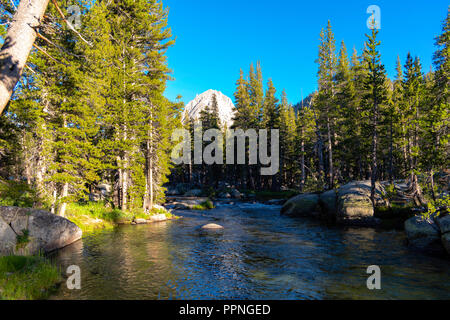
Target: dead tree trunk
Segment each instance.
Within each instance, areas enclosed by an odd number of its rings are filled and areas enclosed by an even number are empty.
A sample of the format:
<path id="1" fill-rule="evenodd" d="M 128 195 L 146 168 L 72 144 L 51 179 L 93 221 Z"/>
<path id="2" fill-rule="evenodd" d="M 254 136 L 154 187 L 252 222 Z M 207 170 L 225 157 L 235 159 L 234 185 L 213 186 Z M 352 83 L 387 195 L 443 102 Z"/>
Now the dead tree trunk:
<path id="1" fill-rule="evenodd" d="M 47 7 L 49 0 L 30 0 L 26 1 L 21 1 L 8 29 L 3 46 L 0 51 L 0 115 L 3 111 L 11 98 L 14 89 L 21 76 L 36 37 L 36 33 L 35 28 L 38 27 Z"/>

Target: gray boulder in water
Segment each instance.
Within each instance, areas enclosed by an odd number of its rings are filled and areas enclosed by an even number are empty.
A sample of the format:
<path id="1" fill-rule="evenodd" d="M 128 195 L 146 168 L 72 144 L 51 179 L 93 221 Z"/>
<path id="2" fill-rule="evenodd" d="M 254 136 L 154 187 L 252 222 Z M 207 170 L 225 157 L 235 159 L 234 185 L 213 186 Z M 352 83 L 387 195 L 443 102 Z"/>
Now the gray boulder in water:
<path id="1" fill-rule="evenodd" d="M 433 219 L 426 219 L 420 216 L 416 216 L 409 219 L 405 222 L 405 230 L 409 244 L 417 248 L 424 249 L 432 249 L 439 246 L 439 243 L 441 239 L 439 229 Z"/>
<path id="2" fill-rule="evenodd" d="M 67 246 L 81 239 L 82 235 L 82 230 L 69 220 L 46 211 L 27 208 L 9 207 L 0 207 L 0 255 L 8 255 L 12 254 L 21 255 L 34 255 L 40 253 L 47 253 Z"/>
<path id="3" fill-rule="evenodd" d="M 319 200 L 320 198 L 318 194 L 302 194 L 291 199 L 286 202 L 281 211 L 282 214 L 284 215 L 296 217 L 302 217 L 317 216 L 319 213 Z"/>
<path id="4" fill-rule="evenodd" d="M 342 224 L 349 225 L 374 225 L 379 223 L 378 219 L 374 218 L 374 207 L 371 198 L 371 181 L 356 181 L 340 187 L 338 191 L 337 214 L 337 221 Z M 376 184 L 375 197 L 375 206 L 388 206 L 388 201 L 383 198 L 384 190 L 381 184 L 377 182 Z"/>
<path id="5" fill-rule="evenodd" d="M 217 224 L 208 224 L 204 226 L 201 228 L 204 230 L 217 230 L 224 229 L 223 227 Z"/>

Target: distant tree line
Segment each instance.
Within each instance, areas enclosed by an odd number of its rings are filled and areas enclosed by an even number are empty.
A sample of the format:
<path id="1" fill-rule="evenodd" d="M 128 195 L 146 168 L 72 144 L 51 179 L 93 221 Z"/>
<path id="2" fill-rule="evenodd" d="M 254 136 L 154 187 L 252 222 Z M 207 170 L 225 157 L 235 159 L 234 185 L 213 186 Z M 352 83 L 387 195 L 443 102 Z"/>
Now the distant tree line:
<path id="1" fill-rule="evenodd" d="M 443 24 L 443 33 L 436 38 L 437 51 L 434 55 L 434 69 L 424 74 L 420 60 L 409 53 L 403 63 L 397 58 L 397 74 L 394 80 L 388 79 L 379 51 L 378 31 L 374 28 L 364 44 L 364 49 L 359 55 L 355 48 L 350 58 L 343 40 L 337 53 L 334 35 L 330 24 L 321 32 L 318 59 L 318 90 L 301 102 L 294 106 L 289 103 L 286 92 L 282 92 L 280 102 L 276 97 L 276 91 L 272 80 L 268 80 L 265 91 L 260 63 L 251 67 L 247 76 L 241 69 L 234 96 L 237 110 L 233 128 L 250 129 L 280 129 L 280 172 L 272 177 L 260 176 L 261 165 L 226 165 L 210 168 L 203 166 L 179 166 L 174 175 L 177 181 L 215 185 L 220 179 L 243 189 L 266 190 L 279 190 L 289 188 L 314 191 L 330 189 L 352 180 L 372 180 L 373 192 L 376 180 L 408 179 L 411 193 L 419 204 L 424 201 L 418 179 L 418 175 L 423 176 L 433 195 L 435 173 L 449 168 L 449 102 L 450 64 L 450 13 Z M 216 102 L 202 113 L 203 131 L 219 125 Z"/>

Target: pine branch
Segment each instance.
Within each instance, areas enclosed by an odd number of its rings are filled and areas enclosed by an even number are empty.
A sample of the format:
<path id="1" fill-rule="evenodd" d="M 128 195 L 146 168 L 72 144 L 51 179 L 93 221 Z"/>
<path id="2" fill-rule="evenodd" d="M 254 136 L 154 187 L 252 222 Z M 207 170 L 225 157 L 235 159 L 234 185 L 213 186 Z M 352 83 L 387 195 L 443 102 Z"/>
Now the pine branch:
<path id="1" fill-rule="evenodd" d="M 48 43 L 63 51 L 68 54 L 78 58 L 83 57 L 79 55 L 77 55 L 75 54 L 70 52 L 64 48 L 54 43 L 50 40 L 41 34 L 39 33 L 37 33 L 37 36 Z"/>
<path id="2" fill-rule="evenodd" d="M 34 74 L 36 74 L 36 70 L 35 72 L 27 63 L 25 66 L 25 68 L 26 68 Z"/>
<path id="3" fill-rule="evenodd" d="M 52 60 L 58 63 L 62 64 L 66 66 L 68 66 L 68 65 L 56 59 L 49 54 L 43 49 L 35 44 L 33 44 L 33 48 L 34 47 L 39 51 L 41 52 Z"/>

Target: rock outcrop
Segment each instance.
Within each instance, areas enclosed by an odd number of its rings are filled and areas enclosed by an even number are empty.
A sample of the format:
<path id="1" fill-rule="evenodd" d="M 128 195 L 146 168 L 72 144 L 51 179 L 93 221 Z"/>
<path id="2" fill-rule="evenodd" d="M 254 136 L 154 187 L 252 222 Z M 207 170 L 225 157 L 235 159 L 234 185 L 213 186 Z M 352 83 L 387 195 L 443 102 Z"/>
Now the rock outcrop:
<path id="1" fill-rule="evenodd" d="M 211 106 L 212 102 L 213 95 L 215 94 L 217 99 L 219 112 L 219 117 L 221 121 L 222 126 L 231 127 L 233 123 L 233 120 L 236 109 L 231 99 L 219 91 L 213 90 L 211 89 L 199 95 L 193 100 L 187 104 L 183 113 L 182 117 L 183 123 L 186 119 L 190 119 L 195 121 L 199 119 L 201 113 L 208 105 Z"/>
<path id="2" fill-rule="evenodd" d="M 303 194 L 295 197 L 287 201 L 281 209 L 281 214 L 294 217 L 315 217 L 319 215 L 319 198 L 320 198 L 318 194 Z"/>
<path id="3" fill-rule="evenodd" d="M 22 255 L 34 255 L 41 252 L 46 253 L 68 246 L 82 237 L 82 232 L 80 228 L 70 221 L 62 217 L 50 213 L 46 211 L 27 208 L 9 207 L 0 207 L 0 255 L 7 255 L 11 254 Z"/>
<path id="4" fill-rule="evenodd" d="M 428 218 L 421 216 L 416 216 L 409 219 L 405 222 L 405 229 L 408 241 L 411 246 L 428 251 L 439 251 L 444 247 L 450 255 L 450 215 L 447 214 L 443 216 L 435 216 Z"/>
<path id="5" fill-rule="evenodd" d="M 343 186 L 338 190 L 337 209 L 337 222 L 346 225 L 371 225 L 378 224 L 379 220 L 374 217 L 374 206 L 371 199 L 371 181 L 356 181 Z M 375 206 L 388 206 L 388 201 L 383 199 L 384 190 L 380 183 L 376 183 L 375 202 Z"/>
<path id="6" fill-rule="evenodd" d="M 380 221 L 374 215 L 374 207 L 371 200 L 371 185 L 370 181 L 356 181 L 343 186 L 336 190 L 332 190 L 319 194 L 303 194 L 295 197 L 287 201 L 282 208 L 281 213 L 289 216 L 312 217 L 319 217 L 336 220 L 337 223 L 347 225 L 377 225 Z M 377 183 L 376 188 L 376 206 L 388 206 L 388 201 L 383 198 L 384 190 L 381 184 Z"/>
<path id="7" fill-rule="evenodd" d="M 438 243 L 441 239 L 439 228 L 436 224 L 433 219 L 426 219 L 420 216 L 416 216 L 409 219 L 405 222 L 405 229 L 406 235 L 408 239 L 409 244 L 415 247 L 422 249 L 433 249 Z"/>

